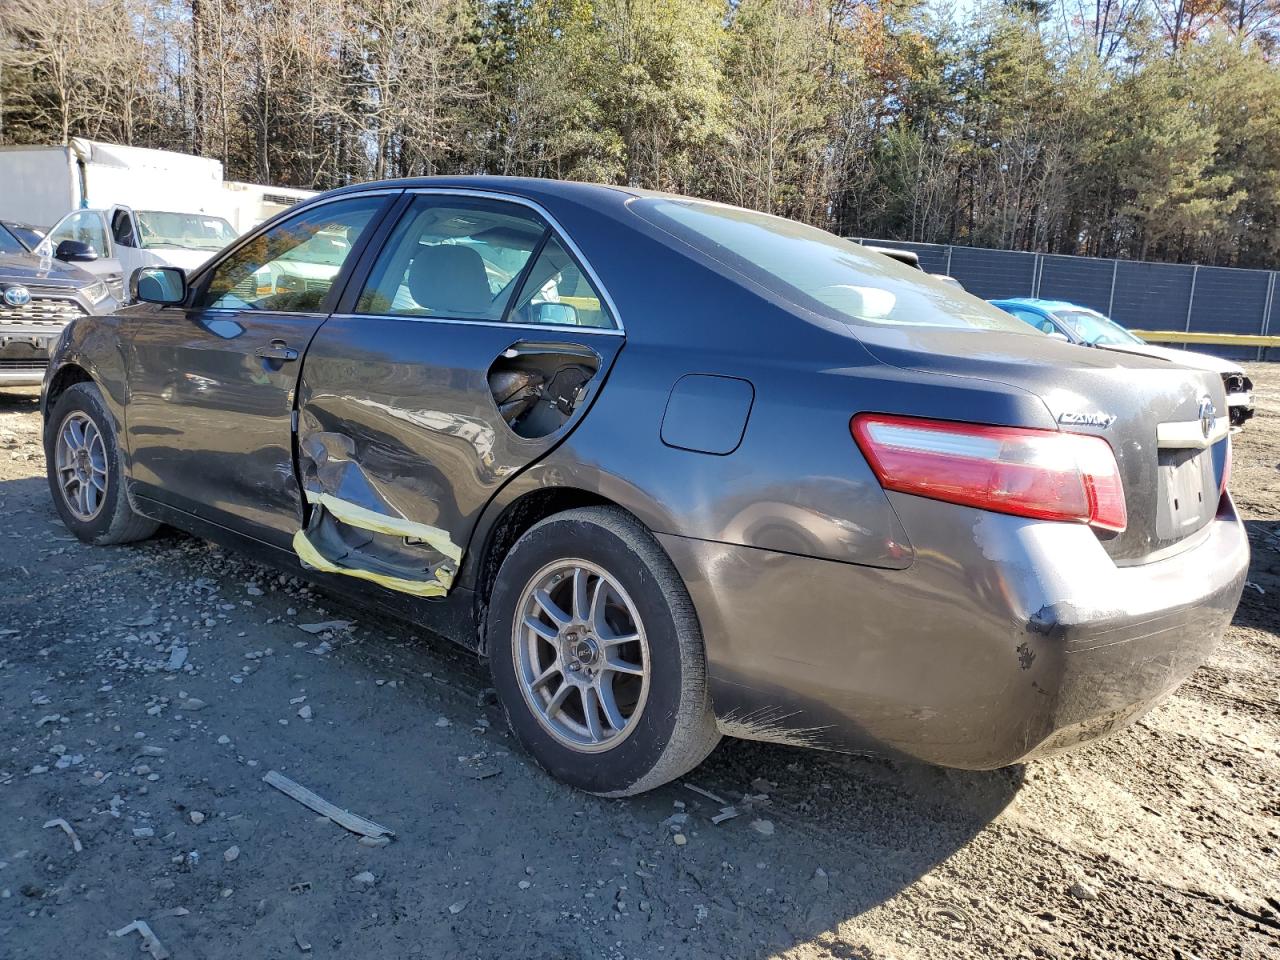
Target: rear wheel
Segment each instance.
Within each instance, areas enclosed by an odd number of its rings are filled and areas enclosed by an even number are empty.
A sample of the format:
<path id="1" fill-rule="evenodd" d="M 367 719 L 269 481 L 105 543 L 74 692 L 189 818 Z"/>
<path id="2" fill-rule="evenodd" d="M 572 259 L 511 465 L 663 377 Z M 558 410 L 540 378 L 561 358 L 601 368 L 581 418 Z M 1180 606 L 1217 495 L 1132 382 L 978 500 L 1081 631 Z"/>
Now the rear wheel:
<path id="1" fill-rule="evenodd" d="M 54 404 L 45 427 L 44 437 L 47 475 L 55 507 L 67 528 L 84 542 L 102 545 L 128 542 L 146 538 L 156 532 L 157 523 L 136 513 L 128 502 L 121 462 L 112 420 L 107 412 L 98 388 L 90 383 L 76 383 L 62 393 Z"/>
<path id="2" fill-rule="evenodd" d="M 650 533 L 635 519 L 617 508 L 584 508 L 543 519 L 523 535 L 504 560 L 493 593 L 488 616 L 488 645 L 495 685 L 516 737 L 547 771 L 578 788 L 605 796 L 626 796 L 652 789 L 692 769 L 713 749 L 719 739 L 707 692 L 703 646 L 692 604 L 677 572 Z"/>

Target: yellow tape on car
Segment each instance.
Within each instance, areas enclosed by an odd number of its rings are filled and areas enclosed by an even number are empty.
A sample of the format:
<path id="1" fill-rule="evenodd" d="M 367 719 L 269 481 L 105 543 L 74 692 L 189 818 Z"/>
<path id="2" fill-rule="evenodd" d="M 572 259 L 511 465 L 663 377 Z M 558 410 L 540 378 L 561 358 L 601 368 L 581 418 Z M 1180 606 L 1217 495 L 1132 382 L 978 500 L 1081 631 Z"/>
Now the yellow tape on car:
<path id="1" fill-rule="evenodd" d="M 306 495 L 309 502 L 326 510 L 336 519 L 351 526 L 387 535 L 411 538 L 423 542 L 455 564 L 461 563 L 462 550 L 443 529 L 380 513 L 322 492 L 307 490 Z M 317 550 L 302 529 L 295 533 L 292 543 L 295 552 L 306 566 L 324 572 L 354 577 L 371 582 L 392 590 L 422 597 L 437 597 L 446 595 L 453 582 L 454 571 L 445 566 L 438 566 L 431 580 L 415 580 L 385 575 L 361 568 L 341 566 L 330 561 Z"/>
<path id="2" fill-rule="evenodd" d="M 462 554 L 461 548 L 451 540 L 447 532 L 440 528 L 384 514 L 335 497 L 326 493 L 307 490 L 306 494 L 308 501 L 324 508 L 337 519 L 350 525 L 388 535 L 410 537 L 421 541 L 456 563 L 460 562 Z"/>
<path id="3" fill-rule="evenodd" d="M 317 551 L 307 538 L 304 531 L 300 530 L 295 533 L 292 544 L 295 552 L 306 566 L 324 572 L 349 576 L 369 581 L 389 589 L 422 597 L 434 597 L 445 596 L 452 581 L 452 575 L 440 570 L 435 580 L 419 581 L 387 576 L 363 569 L 343 567 L 332 563 Z"/>

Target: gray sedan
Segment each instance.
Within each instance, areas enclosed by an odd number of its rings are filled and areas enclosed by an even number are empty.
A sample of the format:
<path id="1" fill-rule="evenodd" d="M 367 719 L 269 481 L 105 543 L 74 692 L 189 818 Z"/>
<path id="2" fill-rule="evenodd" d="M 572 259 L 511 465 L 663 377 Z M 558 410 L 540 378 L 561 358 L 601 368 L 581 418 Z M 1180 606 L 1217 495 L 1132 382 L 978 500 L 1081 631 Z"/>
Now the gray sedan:
<path id="1" fill-rule="evenodd" d="M 1248 545 L 1227 488 L 1231 450 L 1221 377 L 1151 359 L 1057 343 L 965 292 L 813 227 L 719 204 L 619 188 L 496 177 L 393 181 L 347 188 L 303 202 L 234 243 L 189 277 L 172 268 L 145 267 L 132 277 L 132 306 L 74 322 L 57 347 L 43 395 L 50 491 L 67 528 L 91 544 L 141 540 L 163 522 L 227 544 L 418 622 L 486 656 L 514 734 L 547 771 L 589 792 L 616 797 L 650 789 L 695 767 L 725 735 L 837 750 L 874 751 L 967 768 L 994 768 L 1081 743 L 1130 723 L 1186 678 L 1221 636 L 1243 590 Z"/>

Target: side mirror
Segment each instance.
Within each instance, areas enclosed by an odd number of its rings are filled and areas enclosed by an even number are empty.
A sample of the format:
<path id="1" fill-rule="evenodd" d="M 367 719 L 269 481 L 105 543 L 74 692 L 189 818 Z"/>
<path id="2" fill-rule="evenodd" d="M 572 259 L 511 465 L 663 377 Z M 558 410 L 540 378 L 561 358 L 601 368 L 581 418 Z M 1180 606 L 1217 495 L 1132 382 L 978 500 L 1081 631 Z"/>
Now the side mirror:
<path id="1" fill-rule="evenodd" d="M 98 254 L 90 244 L 72 239 L 67 239 L 58 243 L 54 253 L 54 258 L 61 261 L 70 263 L 75 262 L 90 262 L 98 259 Z"/>
<path id="2" fill-rule="evenodd" d="M 1068 337 L 1060 332 L 1056 331 L 1047 332 L 1047 336 L 1051 339 L 1054 339 L 1063 342 L 1070 342 Z"/>
<path id="3" fill-rule="evenodd" d="M 152 266 L 137 268 L 130 277 L 130 300 L 137 302 L 144 302 L 165 305 L 181 304 L 186 298 L 187 287 L 185 274 L 181 269 L 169 266 Z"/>
<path id="4" fill-rule="evenodd" d="M 576 308 L 569 304 L 557 302 L 544 302 L 533 305 L 533 322 L 539 324 L 572 325 L 578 325 L 578 317 Z"/>

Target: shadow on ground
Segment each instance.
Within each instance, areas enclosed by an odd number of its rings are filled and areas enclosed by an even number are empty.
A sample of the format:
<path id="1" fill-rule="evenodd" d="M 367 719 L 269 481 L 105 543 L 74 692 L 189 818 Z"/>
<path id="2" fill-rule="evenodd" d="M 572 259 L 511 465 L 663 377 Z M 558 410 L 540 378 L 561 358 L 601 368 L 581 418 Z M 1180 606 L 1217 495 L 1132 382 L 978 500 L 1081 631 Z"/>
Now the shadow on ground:
<path id="1" fill-rule="evenodd" d="M 1280 635 L 1280 624 L 1274 614 L 1280 602 L 1280 521 L 1246 520 L 1245 525 L 1249 537 L 1251 552 L 1250 568 L 1242 598 L 1233 622 L 1237 625 Z"/>

